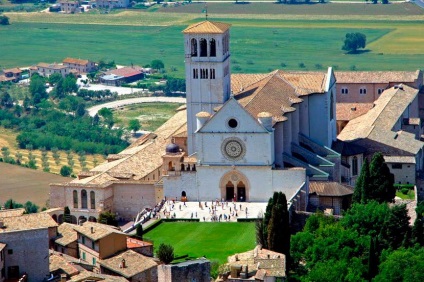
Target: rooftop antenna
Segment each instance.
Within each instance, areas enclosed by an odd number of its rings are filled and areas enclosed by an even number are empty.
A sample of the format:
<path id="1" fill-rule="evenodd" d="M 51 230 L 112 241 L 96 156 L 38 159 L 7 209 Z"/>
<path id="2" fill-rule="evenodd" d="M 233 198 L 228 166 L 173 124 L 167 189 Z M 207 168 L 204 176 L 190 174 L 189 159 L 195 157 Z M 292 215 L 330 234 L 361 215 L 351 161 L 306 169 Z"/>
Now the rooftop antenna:
<path id="1" fill-rule="evenodd" d="M 208 14 L 207 7 L 207 3 L 205 3 L 205 6 L 203 12 L 205 13 L 205 17 L 207 21 L 208 19 Z"/>

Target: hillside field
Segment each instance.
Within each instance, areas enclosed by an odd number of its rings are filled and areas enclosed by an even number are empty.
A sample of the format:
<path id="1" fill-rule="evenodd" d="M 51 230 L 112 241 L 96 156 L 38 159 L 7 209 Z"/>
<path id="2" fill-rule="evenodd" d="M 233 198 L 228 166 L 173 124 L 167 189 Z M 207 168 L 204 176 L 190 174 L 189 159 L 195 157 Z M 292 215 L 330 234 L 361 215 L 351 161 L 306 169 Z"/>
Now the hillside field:
<path id="1" fill-rule="evenodd" d="M 209 19 L 223 21 L 232 24 L 231 36 L 232 72 L 239 73 L 266 72 L 279 68 L 290 70 L 317 70 L 332 66 L 340 70 L 415 70 L 421 68 L 424 60 L 424 38 L 421 34 L 424 21 L 424 10 L 409 3 L 385 5 L 349 4 L 281 5 L 270 3 L 253 3 L 245 5 L 237 5 L 230 3 L 211 3 L 208 7 Z M 66 57 L 88 58 L 97 61 L 101 59 L 112 60 L 119 64 L 128 65 L 132 64 L 147 65 L 154 59 L 163 59 L 169 75 L 180 77 L 184 76 L 183 36 L 181 32 L 187 25 L 204 19 L 204 14 L 200 13 L 200 5 L 195 4 L 172 8 L 161 8 L 150 11 L 120 11 L 109 14 L 82 14 L 68 15 L 33 13 L 8 13 L 12 25 L 0 28 L 0 36 L 2 40 L 0 63 L 1 67 L 28 66 L 43 62 L 59 62 Z M 367 46 L 365 52 L 357 55 L 345 55 L 341 49 L 344 37 L 347 32 L 363 32 L 367 37 Z"/>
<path id="2" fill-rule="evenodd" d="M 251 250 L 255 247 L 255 223 L 246 223 L 224 222 L 220 223 L 202 222 L 164 222 L 147 233 L 142 237 L 153 241 L 155 246 L 159 246 L 162 242 L 174 246 L 174 252 L 175 256 L 188 255 L 195 258 L 204 256 L 211 261 L 216 260 L 221 264 L 226 262 L 228 256 L 234 254 Z"/>
<path id="3" fill-rule="evenodd" d="M 0 162 L 0 205 L 4 205 L 4 202 L 11 198 L 15 201 L 22 204 L 28 201 L 30 201 L 36 204 L 41 208 L 46 206 L 46 203 L 49 198 L 49 183 L 61 183 L 70 181 L 72 178 L 66 178 L 61 176 L 21 167 Z"/>

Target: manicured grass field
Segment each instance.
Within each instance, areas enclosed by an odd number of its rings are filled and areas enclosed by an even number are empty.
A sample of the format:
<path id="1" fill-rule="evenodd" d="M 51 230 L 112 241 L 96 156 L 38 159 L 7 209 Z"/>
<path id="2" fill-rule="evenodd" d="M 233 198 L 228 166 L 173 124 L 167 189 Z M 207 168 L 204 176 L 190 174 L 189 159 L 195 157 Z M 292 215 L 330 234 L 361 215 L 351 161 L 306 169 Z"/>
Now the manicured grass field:
<path id="1" fill-rule="evenodd" d="M 218 260 L 220 264 L 225 263 L 229 255 L 247 251 L 255 248 L 255 228 L 254 223 L 221 223 L 169 222 L 165 222 L 142 236 L 147 239 L 153 240 L 156 248 L 162 243 L 171 244 L 174 248 L 174 252 L 175 256 L 188 255 L 191 257 L 199 257 L 204 256 L 211 260 Z"/>
<path id="2" fill-rule="evenodd" d="M 115 125 L 122 127 L 127 127 L 129 120 L 133 119 L 137 119 L 140 121 L 142 130 L 154 131 L 166 121 L 175 114 L 176 109 L 181 106 L 181 104 L 169 103 L 144 103 L 140 104 L 128 105 L 115 110 L 114 109 L 114 113 Z"/>

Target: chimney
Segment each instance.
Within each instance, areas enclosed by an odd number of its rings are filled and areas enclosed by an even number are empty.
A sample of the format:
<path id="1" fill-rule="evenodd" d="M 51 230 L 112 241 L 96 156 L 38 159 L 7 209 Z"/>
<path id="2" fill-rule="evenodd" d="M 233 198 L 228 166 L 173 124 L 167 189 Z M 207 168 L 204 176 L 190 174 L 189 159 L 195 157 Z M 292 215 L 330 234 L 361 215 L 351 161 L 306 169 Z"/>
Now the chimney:
<path id="1" fill-rule="evenodd" d="M 91 227 L 91 232 L 93 235 L 94 231 L 94 227 Z"/>
<path id="2" fill-rule="evenodd" d="M 60 282 L 66 282 L 67 276 L 66 274 L 61 274 L 60 278 Z"/>
<path id="3" fill-rule="evenodd" d="M 125 259 L 122 259 L 121 263 L 120 268 L 126 268 L 126 263 Z"/>
<path id="4" fill-rule="evenodd" d="M 0 228 L 4 228 L 4 221 L 2 220 L 0 220 Z"/>

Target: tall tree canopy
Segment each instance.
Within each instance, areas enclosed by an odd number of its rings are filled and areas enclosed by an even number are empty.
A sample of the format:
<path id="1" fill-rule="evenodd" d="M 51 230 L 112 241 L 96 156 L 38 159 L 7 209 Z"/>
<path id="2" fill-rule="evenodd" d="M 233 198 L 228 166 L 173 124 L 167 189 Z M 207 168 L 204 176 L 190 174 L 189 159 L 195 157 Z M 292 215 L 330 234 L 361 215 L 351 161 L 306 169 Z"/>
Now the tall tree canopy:
<path id="1" fill-rule="evenodd" d="M 342 50 L 346 51 L 349 53 L 355 53 L 360 48 L 365 48 L 366 44 L 366 36 L 361 33 L 358 32 L 354 33 L 347 33 L 345 37 L 344 44 L 342 47 Z"/>

